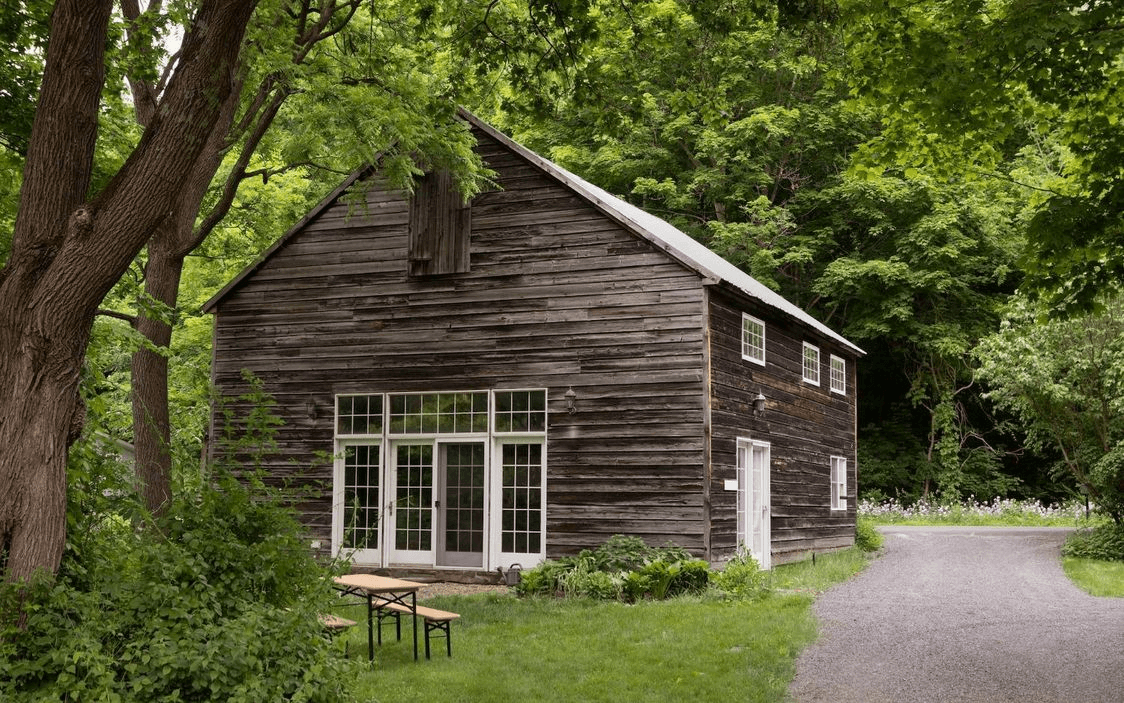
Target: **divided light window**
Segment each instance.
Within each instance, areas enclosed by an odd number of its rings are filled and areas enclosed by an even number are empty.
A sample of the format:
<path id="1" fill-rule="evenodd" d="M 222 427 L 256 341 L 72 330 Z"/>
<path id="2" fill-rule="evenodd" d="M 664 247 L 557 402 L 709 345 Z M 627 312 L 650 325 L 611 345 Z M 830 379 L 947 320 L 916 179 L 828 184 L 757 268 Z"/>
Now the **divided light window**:
<path id="1" fill-rule="evenodd" d="M 388 430 L 390 434 L 446 434 L 479 433 L 488 432 L 488 392 L 483 392 L 451 393 L 389 394 L 389 421 Z"/>
<path id="2" fill-rule="evenodd" d="M 418 277 L 469 272 L 469 236 L 471 221 L 469 204 L 457 189 L 450 173 L 446 171 L 436 171 L 423 175 L 416 185 L 410 206 L 408 266 L 410 276 Z"/>
<path id="3" fill-rule="evenodd" d="M 546 390 L 502 390 L 491 393 L 487 391 L 350 395 L 342 395 L 337 397 L 337 436 L 365 436 L 382 434 L 384 423 L 384 397 L 387 408 L 386 428 L 389 435 L 477 434 L 490 432 L 512 434 L 545 433 L 547 425 Z M 489 429 L 490 395 L 494 400 L 494 425 Z"/>
<path id="4" fill-rule="evenodd" d="M 742 318 L 742 358 L 763 365 L 765 364 L 765 325 L 762 321 L 743 313 Z"/>
<path id="5" fill-rule="evenodd" d="M 845 360 L 832 354 L 830 357 L 830 391 L 845 395 L 846 393 L 846 364 Z"/>
<path id="6" fill-rule="evenodd" d="M 847 461 L 844 457 L 833 456 L 830 458 L 831 464 L 831 510 L 847 510 L 846 496 L 847 490 Z"/>
<path id="7" fill-rule="evenodd" d="M 808 383 L 815 385 L 820 385 L 820 363 L 819 348 L 806 342 L 803 345 L 803 380 Z"/>

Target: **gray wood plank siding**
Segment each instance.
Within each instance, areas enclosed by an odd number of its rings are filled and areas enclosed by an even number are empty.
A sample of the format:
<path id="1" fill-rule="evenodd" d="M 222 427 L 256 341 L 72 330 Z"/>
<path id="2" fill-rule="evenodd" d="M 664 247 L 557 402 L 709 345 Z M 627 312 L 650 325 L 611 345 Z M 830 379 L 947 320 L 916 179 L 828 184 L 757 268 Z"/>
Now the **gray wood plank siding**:
<path id="1" fill-rule="evenodd" d="M 534 388 L 548 388 L 547 551 L 551 557 L 595 545 L 615 533 L 639 534 L 654 544 L 673 540 L 701 554 L 705 552 L 704 467 L 704 367 L 705 295 L 699 276 L 622 227 L 498 142 L 478 133 L 480 154 L 498 174 L 499 191 L 480 194 L 472 203 L 468 272 L 428 278 L 408 277 L 409 201 L 400 193 L 374 187 L 365 192 L 365 206 L 350 209 L 342 201 L 328 207 L 221 300 L 216 309 L 214 381 L 224 395 L 242 393 L 241 369 L 253 371 L 277 401 L 281 418 L 280 453 L 266 468 L 278 479 L 314 480 L 330 487 L 332 464 L 313 457 L 333 452 L 333 398 L 336 393 Z M 330 541 L 330 489 L 299 504 L 316 540 Z M 564 394 L 571 385 L 577 394 L 577 414 L 566 414 Z"/>
<path id="2" fill-rule="evenodd" d="M 822 551 L 854 544 L 856 455 L 855 442 L 855 357 L 817 334 L 762 307 L 712 288 L 710 307 L 712 475 L 710 489 L 712 558 L 722 558 L 736 549 L 736 492 L 724 490 L 724 480 L 736 479 L 736 442 L 739 437 L 770 442 L 771 466 L 771 540 L 775 564 L 804 556 L 810 551 Z M 764 367 L 741 358 L 741 328 L 743 311 L 766 324 L 766 363 Z M 847 458 L 847 510 L 831 510 L 830 456 Z M 817 387 L 803 381 L 802 350 L 805 340 L 820 348 L 821 383 Z M 847 395 L 830 392 L 830 354 L 844 358 L 847 366 Z M 754 417 L 751 404 L 759 391 L 767 397 L 767 409 L 763 417 Z"/>

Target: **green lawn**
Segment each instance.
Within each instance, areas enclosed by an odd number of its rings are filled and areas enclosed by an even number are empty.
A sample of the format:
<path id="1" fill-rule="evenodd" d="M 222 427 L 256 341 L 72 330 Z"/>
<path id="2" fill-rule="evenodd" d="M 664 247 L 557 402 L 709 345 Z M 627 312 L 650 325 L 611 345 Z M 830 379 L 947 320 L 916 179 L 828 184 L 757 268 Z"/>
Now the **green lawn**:
<path id="1" fill-rule="evenodd" d="M 1069 557 L 1064 557 L 1063 562 L 1063 567 L 1066 573 L 1073 582 L 1081 588 L 1092 595 L 1106 597 L 1124 597 L 1124 562 L 1106 561 Z"/>
<path id="2" fill-rule="evenodd" d="M 777 567 L 769 578 L 781 592 L 753 602 L 722 601 L 713 597 L 692 597 L 630 605 L 581 599 L 519 598 L 503 595 L 446 597 L 427 600 L 427 605 L 460 613 L 463 617 L 453 624 L 453 658 L 444 656 L 443 641 L 437 640 L 433 659 L 414 664 L 408 630 L 400 643 L 394 641 L 393 630 L 384 628 L 384 646 L 376 651 L 375 665 L 361 672 L 357 686 L 360 701 L 407 703 L 411 701 L 473 702 L 546 701 L 559 702 L 724 700 L 778 702 L 784 699 L 799 652 L 817 636 L 809 595 L 856 573 L 867 561 L 857 549 L 818 557 L 815 566 L 808 562 Z M 366 657 L 365 623 L 349 632 L 348 641 L 352 658 Z M 340 614 L 363 621 L 361 608 Z"/>

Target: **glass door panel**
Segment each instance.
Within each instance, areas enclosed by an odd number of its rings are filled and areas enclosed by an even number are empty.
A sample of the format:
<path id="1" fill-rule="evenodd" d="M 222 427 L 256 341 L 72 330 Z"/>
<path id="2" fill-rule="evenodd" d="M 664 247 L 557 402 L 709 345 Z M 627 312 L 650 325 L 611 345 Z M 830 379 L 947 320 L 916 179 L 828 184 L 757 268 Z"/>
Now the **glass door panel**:
<path id="1" fill-rule="evenodd" d="M 544 488 L 543 443 L 537 442 L 504 442 L 500 444 L 500 561 L 509 564 L 513 563 L 530 564 L 536 563 L 545 553 L 544 524 Z"/>
<path id="2" fill-rule="evenodd" d="M 392 563 L 433 564 L 433 500 L 434 472 L 433 459 L 434 449 L 432 443 L 401 443 L 394 446 L 394 464 L 391 476 L 393 483 L 393 497 L 394 531 L 391 558 Z"/>
<path id="3" fill-rule="evenodd" d="M 367 564 L 379 564 L 381 559 L 380 546 L 380 446 L 376 444 L 350 444 L 343 447 L 341 460 L 342 467 L 342 503 L 341 518 L 342 527 L 337 534 L 337 543 L 342 550 L 351 555 L 357 562 Z"/>
<path id="4" fill-rule="evenodd" d="M 468 443 L 439 443 L 439 478 L 437 512 L 438 530 L 437 566 L 483 567 L 484 562 L 485 488 L 485 444 L 481 442 Z"/>

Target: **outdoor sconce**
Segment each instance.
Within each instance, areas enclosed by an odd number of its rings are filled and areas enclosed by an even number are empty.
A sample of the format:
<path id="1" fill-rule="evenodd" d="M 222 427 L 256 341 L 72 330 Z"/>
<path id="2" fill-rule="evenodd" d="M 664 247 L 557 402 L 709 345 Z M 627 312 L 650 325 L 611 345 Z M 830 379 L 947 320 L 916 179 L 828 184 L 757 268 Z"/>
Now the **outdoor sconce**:
<path id="1" fill-rule="evenodd" d="M 319 412 L 315 402 L 313 399 L 309 399 L 305 405 L 305 410 L 308 418 L 314 420 L 318 419 Z"/>
<path id="2" fill-rule="evenodd" d="M 753 413 L 755 417 L 762 417 L 765 411 L 766 398 L 763 394 L 759 392 L 753 401 Z"/>
<path id="3" fill-rule="evenodd" d="M 576 409 L 575 402 L 577 395 L 573 388 L 569 387 L 567 391 L 564 395 L 566 402 L 568 414 L 576 414 Z"/>

